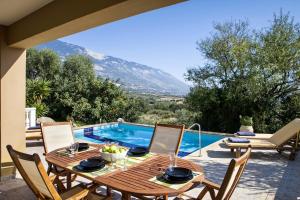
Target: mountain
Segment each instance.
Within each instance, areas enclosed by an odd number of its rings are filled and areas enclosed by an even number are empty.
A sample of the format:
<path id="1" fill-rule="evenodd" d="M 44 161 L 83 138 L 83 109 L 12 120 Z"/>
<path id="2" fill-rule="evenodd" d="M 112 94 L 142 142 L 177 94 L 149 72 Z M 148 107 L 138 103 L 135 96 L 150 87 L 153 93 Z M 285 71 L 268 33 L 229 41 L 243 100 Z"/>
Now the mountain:
<path id="1" fill-rule="evenodd" d="M 92 51 L 80 46 L 60 41 L 61 40 L 55 40 L 50 42 L 42 44 L 36 47 L 38 49 L 51 49 L 59 54 L 62 59 L 70 55 L 81 54 L 89 57 L 94 64 L 94 67 L 97 75 L 102 77 L 111 79 L 118 82 L 124 89 L 135 92 L 140 93 L 160 94 L 167 95 L 177 95 L 181 96 L 187 94 L 189 87 L 184 83 L 174 77 L 170 74 L 158 69 L 134 62 L 128 61 L 123 59 L 105 55 L 97 52 Z"/>

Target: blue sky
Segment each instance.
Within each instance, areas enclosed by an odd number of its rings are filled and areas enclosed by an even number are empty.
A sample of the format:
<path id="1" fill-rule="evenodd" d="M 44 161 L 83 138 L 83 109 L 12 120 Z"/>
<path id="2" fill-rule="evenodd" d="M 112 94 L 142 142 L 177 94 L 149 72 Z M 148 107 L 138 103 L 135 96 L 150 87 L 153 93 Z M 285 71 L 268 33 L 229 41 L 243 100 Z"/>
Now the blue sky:
<path id="1" fill-rule="evenodd" d="M 117 57 L 147 65 L 152 67 L 159 68 L 173 75 L 179 79 L 184 81 L 184 74 L 188 68 L 199 65 L 204 62 L 202 56 L 196 49 L 196 42 L 208 37 L 213 30 L 212 26 L 214 22 L 223 22 L 233 20 L 247 20 L 253 28 L 262 28 L 268 26 L 275 12 L 278 13 L 281 9 L 285 12 L 289 12 L 295 19 L 295 21 L 300 22 L 300 0 L 191 0 L 182 3 L 145 13 L 98 27 L 62 38 L 63 41 L 79 45 L 100 53 Z"/>

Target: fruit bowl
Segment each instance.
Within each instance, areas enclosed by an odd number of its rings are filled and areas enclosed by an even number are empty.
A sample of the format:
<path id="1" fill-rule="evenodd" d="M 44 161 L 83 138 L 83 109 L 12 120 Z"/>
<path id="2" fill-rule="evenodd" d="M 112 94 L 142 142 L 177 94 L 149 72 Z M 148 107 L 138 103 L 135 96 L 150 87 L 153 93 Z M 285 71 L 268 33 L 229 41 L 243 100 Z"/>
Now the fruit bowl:
<path id="1" fill-rule="evenodd" d="M 115 145 L 110 145 L 112 146 L 105 146 L 99 150 L 101 157 L 105 160 L 109 162 L 115 162 L 119 160 L 125 159 L 126 155 L 127 155 L 128 149 L 127 149 L 123 147 L 119 147 Z"/>

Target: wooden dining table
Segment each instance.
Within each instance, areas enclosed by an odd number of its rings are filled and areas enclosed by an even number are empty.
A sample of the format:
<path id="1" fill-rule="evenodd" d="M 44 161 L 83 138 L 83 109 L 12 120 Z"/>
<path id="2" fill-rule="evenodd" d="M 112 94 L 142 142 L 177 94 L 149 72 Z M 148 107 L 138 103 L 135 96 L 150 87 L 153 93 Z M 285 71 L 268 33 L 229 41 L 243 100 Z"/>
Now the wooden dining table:
<path id="1" fill-rule="evenodd" d="M 184 184 L 175 187 L 176 185 L 167 185 L 156 183 L 153 179 L 160 176 L 168 167 L 170 163 L 169 155 L 154 154 L 139 162 L 132 164 L 125 169 L 121 168 L 115 168 L 114 170 L 101 174 L 94 174 L 92 175 L 75 169 L 74 166 L 83 160 L 93 157 L 100 156 L 99 150 L 103 145 L 90 145 L 90 150 L 78 153 L 73 157 L 57 154 L 61 149 L 56 150 L 46 154 L 46 161 L 52 165 L 63 169 L 79 176 L 81 176 L 90 180 L 97 184 L 116 190 L 122 193 L 122 199 L 128 199 L 132 196 L 142 197 L 143 196 L 153 196 L 166 198 L 184 193 L 198 184 L 201 183 L 204 178 L 203 168 L 191 161 L 180 158 L 177 158 L 177 166 L 187 168 L 191 170 L 196 174 L 192 180 Z"/>

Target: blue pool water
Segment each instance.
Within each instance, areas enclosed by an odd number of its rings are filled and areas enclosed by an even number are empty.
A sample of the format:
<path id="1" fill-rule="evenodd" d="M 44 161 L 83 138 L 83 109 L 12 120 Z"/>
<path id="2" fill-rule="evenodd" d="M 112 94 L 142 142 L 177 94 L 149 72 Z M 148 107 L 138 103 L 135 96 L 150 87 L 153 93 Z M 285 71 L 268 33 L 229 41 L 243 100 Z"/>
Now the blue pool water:
<path id="1" fill-rule="evenodd" d="M 121 123 L 119 124 L 111 124 L 100 126 L 96 126 L 91 129 L 79 129 L 74 131 L 76 138 L 98 143 L 103 143 L 109 141 L 113 141 L 117 142 L 121 145 L 131 147 L 137 146 L 141 146 L 148 147 L 153 133 L 154 127 L 147 127 L 139 125 L 127 124 Z M 180 148 L 179 156 L 184 156 L 189 154 L 199 149 L 199 143 L 198 134 L 195 132 L 185 131 Z M 209 134 L 202 133 L 201 136 L 202 137 L 201 142 L 202 148 L 221 139 L 225 137 L 221 135 Z M 86 134 L 83 133 L 86 132 Z"/>

